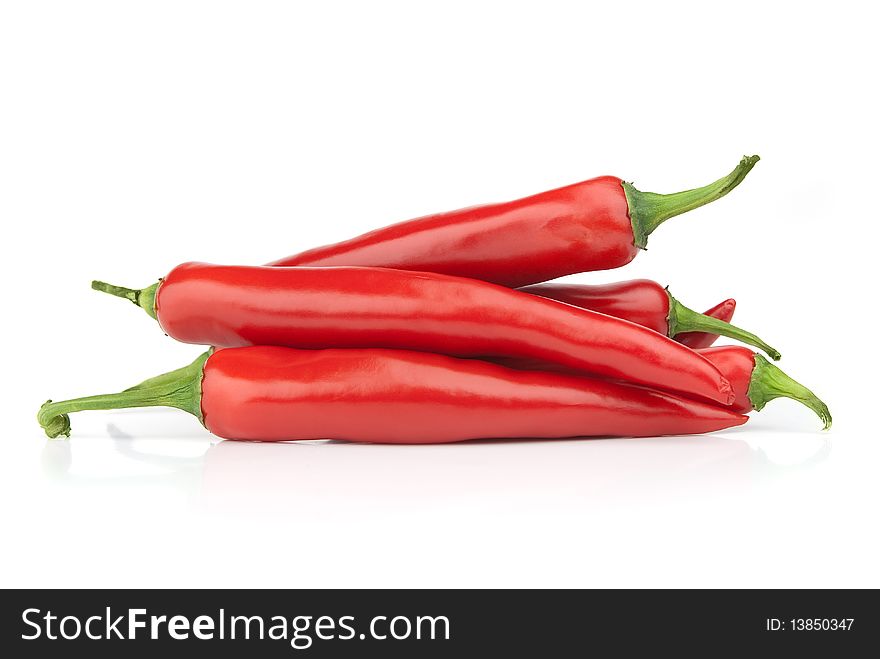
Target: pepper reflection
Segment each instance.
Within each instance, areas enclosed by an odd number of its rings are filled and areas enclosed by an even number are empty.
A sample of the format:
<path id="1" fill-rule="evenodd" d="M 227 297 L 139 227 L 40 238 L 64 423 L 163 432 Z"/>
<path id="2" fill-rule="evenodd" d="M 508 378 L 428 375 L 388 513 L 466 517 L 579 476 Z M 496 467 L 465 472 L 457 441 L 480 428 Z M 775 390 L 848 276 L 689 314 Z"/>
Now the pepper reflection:
<path id="1" fill-rule="evenodd" d="M 73 441 L 48 441 L 42 456 L 45 476 L 60 486 L 153 486 L 178 490 L 185 500 L 194 497 L 203 509 L 247 513 L 284 510 L 308 502 L 368 507 L 405 501 L 409 505 L 460 501 L 464 499 L 580 506 L 636 503 L 651 498 L 677 499 L 735 495 L 756 486 L 813 467 L 827 459 L 832 445 L 826 438 L 815 453 L 795 465 L 774 464 L 763 451 L 735 437 L 736 431 L 701 437 L 667 437 L 644 439 L 602 439 L 478 441 L 452 445 L 401 446 L 364 444 L 330 441 L 279 443 L 222 441 L 211 445 L 201 456 L 185 457 L 148 452 L 148 441 L 137 442 L 114 425 L 107 426 L 114 450 L 129 460 L 158 467 L 159 473 L 125 477 L 114 475 L 77 475 Z"/>

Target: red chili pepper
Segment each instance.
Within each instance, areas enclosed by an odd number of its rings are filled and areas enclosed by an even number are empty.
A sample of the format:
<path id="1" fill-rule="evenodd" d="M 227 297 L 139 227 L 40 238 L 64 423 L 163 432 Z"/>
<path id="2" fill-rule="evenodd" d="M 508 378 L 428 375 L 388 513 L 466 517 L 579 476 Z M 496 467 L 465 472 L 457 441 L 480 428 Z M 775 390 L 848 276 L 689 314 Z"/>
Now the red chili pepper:
<path id="1" fill-rule="evenodd" d="M 718 334 L 703 332 L 681 332 L 674 336 L 675 340 L 693 349 L 704 348 L 710 347 L 718 338 Z M 736 307 L 736 303 L 735 299 L 731 298 L 724 301 L 704 312 L 704 315 L 715 318 L 726 323 L 730 323 L 733 317 Z"/>
<path id="2" fill-rule="evenodd" d="M 555 438 L 585 436 L 646 436 L 711 432 L 745 423 L 748 417 L 711 404 L 682 399 L 669 394 L 592 379 L 537 372 L 520 372 L 477 360 L 462 360 L 436 354 L 387 350 L 300 350 L 278 347 L 260 346 L 207 352 L 190 365 L 122 392 L 42 405 L 37 418 L 49 437 L 70 436 L 70 412 L 150 406 L 172 406 L 196 415 L 209 431 L 227 439 L 260 440 L 336 439 L 388 443 L 437 443 L 482 438 Z"/>
<path id="3" fill-rule="evenodd" d="M 759 411 L 771 400 L 781 397 L 790 398 L 800 402 L 817 414 L 823 422 L 825 430 L 831 427 L 832 419 L 829 409 L 813 392 L 794 380 L 775 365 L 769 362 L 762 356 L 740 346 L 721 346 L 697 350 L 700 354 L 712 361 L 732 384 L 736 393 L 736 400 L 732 406 L 734 410 L 745 413 L 754 410 Z"/>
<path id="4" fill-rule="evenodd" d="M 730 174 L 704 187 L 667 195 L 641 192 L 619 178 L 604 176 L 510 202 L 486 205 L 423 217 L 385 227 L 346 241 L 313 249 L 273 262 L 277 266 L 372 266 L 433 272 L 479 279 L 511 287 L 528 285 L 575 273 L 616 268 L 628 264 L 647 243 L 647 238 L 663 221 L 722 197 L 739 184 L 760 158 L 746 156 Z"/>
<path id="5" fill-rule="evenodd" d="M 469 357 L 488 355 L 537 360 L 604 377 L 697 396 L 727 404 L 734 399 L 730 386 L 711 364 L 686 347 L 639 325 L 480 281 L 435 274 L 379 268 L 284 268 L 249 266 L 225 266 L 191 263 L 178 266 L 161 282 L 139 292 L 94 281 L 93 288 L 135 301 L 158 321 L 165 333 L 180 341 L 221 347 L 276 345 L 304 348 L 397 348 Z"/>
<path id="6" fill-rule="evenodd" d="M 738 340 L 763 350 L 775 360 L 780 360 L 780 353 L 755 335 L 730 324 L 696 312 L 682 304 L 657 282 L 644 279 L 600 285 L 589 285 L 546 283 L 524 287 L 518 290 L 631 321 L 672 338 L 683 332 L 710 332 Z"/>
<path id="7" fill-rule="evenodd" d="M 766 403 L 775 398 L 786 397 L 799 401 L 817 414 L 823 422 L 825 430 L 830 428 L 832 420 L 829 409 L 816 395 L 759 354 L 740 346 L 720 346 L 696 349 L 697 353 L 711 361 L 732 384 L 737 397 L 730 409 L 740 413 L 762 410 Z M 496 357 L 486 357 L 490 361 L 505 367 L 528 372 L 541 371 L 571 376 L 576 375 L 571 369 L 557 365 L 548 366 L 536 360 Z"/>

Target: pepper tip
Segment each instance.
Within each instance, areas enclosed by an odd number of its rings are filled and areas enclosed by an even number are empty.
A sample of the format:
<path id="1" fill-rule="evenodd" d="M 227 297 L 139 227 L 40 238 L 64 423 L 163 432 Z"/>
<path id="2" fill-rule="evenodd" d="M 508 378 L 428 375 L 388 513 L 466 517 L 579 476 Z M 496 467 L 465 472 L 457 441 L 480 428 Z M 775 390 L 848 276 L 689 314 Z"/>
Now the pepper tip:
<path id="1" fill-rule="evenodd" d="M 726 405 L 731 405 L 735 402 L 736 398 L 736 394 L 731 384 L 726 378 L 722 377 L 721 379 L 720 388 L 721 393 L 726 396 L 725 401 L 724 401 Z"/>

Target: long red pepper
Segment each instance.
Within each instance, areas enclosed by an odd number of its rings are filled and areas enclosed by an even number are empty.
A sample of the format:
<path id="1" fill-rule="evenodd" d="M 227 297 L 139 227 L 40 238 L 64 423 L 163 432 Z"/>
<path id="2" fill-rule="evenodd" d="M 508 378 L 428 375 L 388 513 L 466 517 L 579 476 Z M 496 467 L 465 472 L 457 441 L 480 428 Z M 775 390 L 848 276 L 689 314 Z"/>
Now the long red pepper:
<path id="1" fill-rule="evenodd" d="M 180 341 L 221 347 L 276 345 L 304 348 L 398 348 L 468 357 L 485 355 L 536 360 L 581 372 L 696 396 L 727 404 L 734 399 L 730 386 L 711 364 L 691 350 L 651 330 L 626 321 L 480 281 L 435 274 L 376 268 L 283 268 L 251 266 L 225 266 L 191 263 L 178 266 L 157 284 L 139 291 L 93 282 L 93 288 L 132 300 L 157 320 L 166 334 Z"/>
<path id="2" fill-rule="evenodd" d="M 779 352 L 755 335 L 730 324 L 694 311 L 682 304 L 657 282 L 645 279 L 640 279 L 601 285 L 590 285 L 547 283 L 524 287 L 518 290 L 631 321 L 672 338 L 683 332 L 710 332 L 740 341 L 763 350 L 775 360 L 781 359 Z"/>
<path id="3" fill-rule="evenodd" d="M 272 262 L 277 266 L 372 266 L 433 272 L 479 279 L 511 287 L 518 287 L 581 272 L 610 269 L 626 265 L 647 243 L 647 238 L 663 221 L 722 197 L 739 184 L 760 158 L 746 156 L 730 174 L 704 187 L 667 195 L 642 192 L 617 177 L 604 176 L 509 202 L 492 204 L 432 215 L 388 226 L 339 243 L 313 249 Z"/>
<path id="4" fill-rule="evenodd" d="M 124 392 L 43 404 L 37 418 L 49 437 L 70 436 L 70 412 L 152 406 L 170 406 L 195 414 L 210 432 L 227 439 L 264 440 L 336 439 L 388 443 L 439 443 L 481 438 L 556 438 L 586 436 L 647 436 L 709 432 L 743 424 L 748 417 L 711 404 L 682 399 L 669 394 L 592 379 L 539 372 L 516 371 L 478 360 L 463 360 L 435 354 L 387 350 L 299 350 L 265 345 L 206 353 L 189 366 L 145 382 Z"/>
<path id="5" fill-rule="evenodd" d="M 709 347 L 718 339 L 719 335 L 708 332 L 684 332 L 676 334 L 673 338 L 677 341 L 693 349 Z M 720 303 L 705 311 L 704 315 L 715 318 L 721 321 L 731 323 L 736 307 L 736 302 L 732 297 Z"/>
<path id="6" fill-rule="evenodd" d="M 733 409 L 744 413 L 753 410 L 759 411 L 771 400 L 782 397 L 790 398 L 800 402 L 817 414 L 823 422 L 825 430 L 831 426 L 832 418 L 828 407 L 811 391 L 793 379 L 776 366 L 760 355 L 740 346 L 722 346 L 702 349 L 697 351 L 716 365 L 732 384 L 736 393 Z"/>
<path id="7" fill-rule="evenodd" d="M 826 429 L 830 428 L 832 420 L 828 407 L 811 391 L 793 379 L 761 355 L 741 346 L 720 346 L 696 349 L 697 353 L 711 361 L 732 384 L 737 398 L 729 409 L 742 413 L 762 410 L 766 403 L 776 398 L 784 397 L 799 401 L 818 415 Z M 570 369 L 554 365 L 549 367 L 539 361 L 510 358 L 486 357 L 487 360 L 505 367 L 528 372 L 537 371 L 550 372 L 562 375 L 575 375 Z"/>

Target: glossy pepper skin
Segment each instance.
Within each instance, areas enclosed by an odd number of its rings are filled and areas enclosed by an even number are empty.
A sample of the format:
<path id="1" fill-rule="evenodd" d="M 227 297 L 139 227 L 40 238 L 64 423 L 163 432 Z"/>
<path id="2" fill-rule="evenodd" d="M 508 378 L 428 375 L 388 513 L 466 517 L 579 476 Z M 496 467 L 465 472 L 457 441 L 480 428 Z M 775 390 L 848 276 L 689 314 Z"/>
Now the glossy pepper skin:
<path id="1" fill-rule="evenodd" d="M 512 287 L 553 279 L 564 274 L 620 267 L 630 262 L 637 253 L 626 199 L 620 178 L 604 176 L 511 202 L 474 207 L 420 218 L 382 228 L 347 241 L 314 249 L 276 261 L 273 266 L 328 266 L 349 265 L 372 266 L 435 272 L 478 279 Z"/>
<path id="2" fill-rule="evenodd" d="M 147 381 L 121 393 L 43 405 L 38 418 L 49 436 L 70 434 L 69 414 L 82 409 L 105 409 L 151 405 L 171 405 L 198 415 L 207 429 L 223 438 L 260 441 L 326 439 L 407 444 L 443 443 L 483 438 L 556 438 L 586 436 L 647 436 L 712 432 L 744 423 L 748 418 L 720 406 L 679 398 L 674 395 L 587 378 L 511 370 L 490 363 L 408 351 L 348 349 L 306 350 L 267 346 L 221 349 L 176 372 Z"/>
<path id="3" fill-rule="evenodd" d="M 761 355 L 741 346 L 721 346 L 697 349 L 697 353 L 712 362 L 731 383 L 735 391 L 736 399 L 729 409 L 744 414 L 753 411 L 760 411 L 771 400 L 782 397 L 798 401 L 813 411 L 822 421 L 826 430 L 831 426 L 832 418 L 828 407 L 811 391 L 793 379 Z M 534 360 L 492 357 L 487 357 L 488 360 L 508 368 L 527 371 L 541 371 L 570 376 L 574 375 L 570 369 L 556 365 L 548 366 Z"/>
<path id="4" fill-rule="evenodd" d="M 688 333 L 687 341 L 710 344 L 720 335 L 735 339 L 766 351 L 775 361 L 782 357 L 777 350 L 755 335 L 724 321 L 720 321 L 711 314 L 700 314 L 685 306 L 670 294 L 668 290 L 658 283 L 647 279 L 639 279 L 600 285 L 591 285 L 547 283 L 523 287 L 518 290 L 575 306 L 624 319 L 677 339 L 680 333 Z M 728 319 L 731 315 L 736 302 L 731 301 Z M 722 303 L 722 308 L 727 309 L 727 303 Z M 692 336 L 695 332 L 704 336 Z"/>
<path id="5" fill-rule="evenodd" d="M 815 412 L 823 422 L 825 430 L 831 427 L 832 418 L 829 409 L 814 393 L 796 381 L 760 355 L 740 346 L 721 346 L 702 349 L 697 351 L 717 366 L 733 385 L 736 397 L 731 409 L 738 412 L 746 413 L 752 410 L 760 411 L 771 400 L 782 397 L 796 400 Z"/>
<path id="6" fill-rule="evenodd" d="M 651 330 L 622 320 L 484 282 L 435 274 L 376 268 L 287 268 L 190 263 L 175 267 L 157 287 L 136 292 L 135 298 L 156 318 L 167 335 L 183 342 L 224 347 L 275 345 L 302 348 L 392 348 L 441 353 L 459 357 L 506 356 L 562 365 L 575 371 L 691 395 L 727 404 L 734 398 L 731 388 L 714 366 L 689 349 Z M 108 293 L 114 287 L 101 284 Z"/>
<path id="7" fill-rule="evenodd" d="M 603 176 L 513 201 L 480 206 L 427 216 L 381 228 L 346 241 L 313 249 L 275 261 L 273 266 L 369 266 L 434 272 L 483 280 L 510 287 L 518 287 L 554 279 L 568 274 L 616 268 L 629 263 L 646 243 L 648 235 L 665 220 L 720 198 L 739 184 L 758 160 L 757 156 L 745 157 L 730 174 L 705 187 L 667 195 L 643 193 L 616 177 Z"/>
<path id="8" fill-rule="evenodd" d="M 521 291 L 630 321 L 664 335 L 668 335 L 668 322 L 670 303 L 668 292 L 659 283 L 645 279 L 636 279 L 627 281 L 596 285 L 545 283 L 520 288 Z"/>
<path id="9" fill-rule="evenodd" d="M 704 348 L 711 347 L 720 336 L 709 332 L 681 332 L 672 337 L 677 341 L 693 349 Z M 736 307 L 736 302 L 734 298 L 729 298 L 705 311 L 704 315 L 715 318 L 728 323 L 732 322 Z"/>

